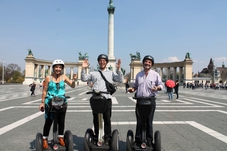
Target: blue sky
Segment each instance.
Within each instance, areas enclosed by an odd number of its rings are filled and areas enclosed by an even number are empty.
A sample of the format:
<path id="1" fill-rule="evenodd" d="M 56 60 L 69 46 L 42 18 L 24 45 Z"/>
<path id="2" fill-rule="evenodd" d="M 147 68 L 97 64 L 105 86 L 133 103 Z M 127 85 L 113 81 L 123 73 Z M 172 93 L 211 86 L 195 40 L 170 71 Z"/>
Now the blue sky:
<path id="1" fill-rule="evenodd" d="M 221 66 L 223 61 L 227 67 L 227 18 L 227 0 L 113 0 L 115 8 L 114 19 L 115 32 L 114 45 L 114 57 L 122 59 L 122 67 L 129 73 L 130 53 L 135 54 L 138 50 L 142 57 L 148 54 L 152 55 L 157 63 L 176 61 L 182 61 L 188 51 L 193 61 L 193 71 L 198 72 L 208 65 L 210 58 L 213 58 L 216 66 Z M 110 0 L 13 0 L 0 0 L 0 61 L 4 60 L 5 64 L 16 63 L 23 69 L 25 68 L 25 62 L 24 60 L 28 53 L 30 47 L 36 59 L 52 60 L 60 58 L 64 61 L 78 61 L 78 52 L 88 53 L 90 64 L 96 67 L 97 63 L 97 56 L 102 53 L 107 53 L 108 27 L 108 15 L 107 8 Z"/>

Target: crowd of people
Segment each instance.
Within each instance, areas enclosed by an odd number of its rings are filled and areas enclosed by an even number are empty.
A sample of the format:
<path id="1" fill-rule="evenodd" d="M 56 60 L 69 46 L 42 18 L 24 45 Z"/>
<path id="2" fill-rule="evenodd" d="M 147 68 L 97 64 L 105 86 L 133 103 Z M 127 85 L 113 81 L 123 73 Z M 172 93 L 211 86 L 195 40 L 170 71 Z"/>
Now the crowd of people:
<path id="1" fill-rule="evenodd" d="M 219 83 L 210 83 L 206 82 L 205 85 L 202 81 L 202 83 L 193 82 L 183 83 L 183 88 L 189 88 L 193 89 L 193 90 L 198 88 L 207 89 L 222 90 L 227 90 L 227 82 L 223 83 L 221 80 Z"/>

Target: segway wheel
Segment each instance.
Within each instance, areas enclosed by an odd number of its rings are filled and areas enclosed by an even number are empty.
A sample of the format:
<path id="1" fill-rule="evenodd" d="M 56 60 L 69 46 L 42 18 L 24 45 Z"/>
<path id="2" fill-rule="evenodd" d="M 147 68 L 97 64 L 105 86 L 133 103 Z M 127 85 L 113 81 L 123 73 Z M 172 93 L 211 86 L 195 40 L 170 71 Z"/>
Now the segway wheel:
<path id="1" fill-rule="evenodd" d="M 126 140 L 126 151 L 132 151 L 133 145 L 132 146 L 134 138 L 133 131 L 132 130 L 128 130 Z"/>
<path id="2" fill-rule="evenodd" d="M 161 151 L 161 135 L 160 131 L 156 131 L 154 136 L 155 140 L 154 138 L 155 143 L 154 141 L 155 145 L 154 144 L 155 147 L 155 151 Z"/>
<path id="3" fill-rule="evenodd" d="M 43 141 L 42 142 L 43 138 L 43 137 L 41 133 L 38 133 L 36 136 L 35 146 L 36 150 L 37 151 L 42 151 L 43 148 L 42 147 L 43 143 L 42 145 Z"/>
<path id="4" fill-rule="evenodd" d="M 93 140 L 92 140 L 94 136 L 94 133 L 92 129 L 87 129 L 86 133 L 85 131 L 84 142 L 84 150 L 86 151 L 90 151 L 90 146 Z"/>
<path id="5" fill-rule="evenodd" d="M 114 130 L 112 133 L 111 146 L 111 151 L 118 151 L 119 149 L 119 134 L 118 130 Z"/>
<path id="6" fill-rule="evenodd" d="M 66 151 L 73 151 L 73 136 L 71 132 L 72 131 L 67 130 L 64 135 L 65 144 L 66 148 Z"/>

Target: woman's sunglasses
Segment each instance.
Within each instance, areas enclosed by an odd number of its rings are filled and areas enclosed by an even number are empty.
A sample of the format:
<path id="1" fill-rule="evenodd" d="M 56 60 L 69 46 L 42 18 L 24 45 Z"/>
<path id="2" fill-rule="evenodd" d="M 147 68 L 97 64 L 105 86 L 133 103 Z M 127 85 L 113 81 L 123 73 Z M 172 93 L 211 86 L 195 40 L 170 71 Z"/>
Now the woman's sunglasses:
<path id="1" fill-rule="evenodd" d="M 60 88 L 60 87 L 59 83 L 56 83 L 57 90 L 61 89 Z"/>

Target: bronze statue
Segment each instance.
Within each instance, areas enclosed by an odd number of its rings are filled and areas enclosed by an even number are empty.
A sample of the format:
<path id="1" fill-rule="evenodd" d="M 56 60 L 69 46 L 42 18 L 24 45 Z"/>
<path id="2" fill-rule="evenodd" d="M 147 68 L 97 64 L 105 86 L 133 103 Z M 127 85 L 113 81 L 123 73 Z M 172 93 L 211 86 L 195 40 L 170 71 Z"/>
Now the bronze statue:
<path id="1" fill-rule="evenodd" d="M 28 49 L 28 55 L 33 55 L 32 50 L 30 49 Z"/>
<path id="2" fill-rule="evenodd" d="M 113 1 L 111 0 L 109 2 L 110 7 L 111 6 L 113 6 Z"/>
<path id="3" fill-rule="evenodd" d="M 81 52 L 77 52 L 79 53 L 79 60 L 84 60 L 89 58 L 88 54 L 86 52 L 83 56 Z"/>
<path id="4" fill-rule="evenodd" d="M 141 59 L 140 55 L 140 51 L 139 53 L 137 50 L 136 55 L 134 55 L 130 53 L 131 59 L 132 60 L 140 60 Z"/>
<path id="5" fill-rule="evenodd" d="M 190 57 L 190 53 L 188 51 L 185 56 L 185 59 L 192 59 Z"/>

